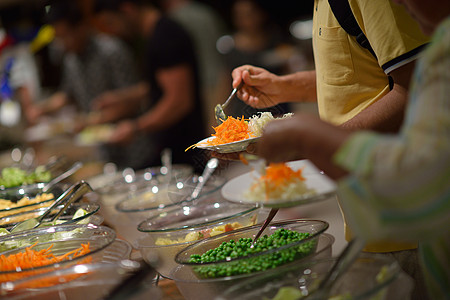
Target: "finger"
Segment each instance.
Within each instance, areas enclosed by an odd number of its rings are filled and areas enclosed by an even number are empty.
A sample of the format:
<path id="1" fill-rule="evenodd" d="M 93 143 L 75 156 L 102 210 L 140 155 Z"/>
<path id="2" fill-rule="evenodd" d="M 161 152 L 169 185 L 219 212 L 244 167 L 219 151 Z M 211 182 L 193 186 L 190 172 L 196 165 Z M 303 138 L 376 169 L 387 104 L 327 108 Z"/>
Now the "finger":
<path id="1" fill-rule="evenodd" d="M 239 160 L 239 153 L 220 153 L 213 151 L 211 154 L 211 156 L 219 159 L 220 160 L 231 161 L 235 161 Z"/>

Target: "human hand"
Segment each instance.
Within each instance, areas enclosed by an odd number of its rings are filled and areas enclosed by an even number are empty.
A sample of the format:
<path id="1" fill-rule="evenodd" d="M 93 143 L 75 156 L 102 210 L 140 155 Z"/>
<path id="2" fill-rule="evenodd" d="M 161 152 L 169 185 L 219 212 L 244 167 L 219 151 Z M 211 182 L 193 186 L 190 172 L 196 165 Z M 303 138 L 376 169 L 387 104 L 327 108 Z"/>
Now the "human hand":
<path id="1" fill-rule="evenodd" d="M 224 153 L 214 152 L 216 151 L 211 152 L 211 156 L 214 157 L 215 157 L 221 160 L 230 161 L 237 161 L 241 160 L 240 157 L 241 154 L 247 152 L 245 153 L 256 154 L 257 152 L 257 147 L 255 143 L 251 143 L 253 144 L 248 145 L 246 149 L 246 151 L 229 153 Z"/>
<path id="2" fill-rule="evenodd" d="M 262 68 L 256 67 L 249 65 L 245 65 L 237 68 L 232 71 L 232 75 L 233 81 L 232 85 L 235 89 L 241 82 L 243 79 L 244 84 L 237 94 L 240 99 L 250 106 L 257 108 L 263 108 L 270 107 L 282 102 L 280 98 L 281 92 L 277 84 L 278 76 Z"/>
<path id="3" fill-rule="evenodd" d="M 135 136 L 136 126 L 135 122 L 132 120 L 126 120 L 119 123 L 109 139 L 108 143 L 113 144 L 125 144 L 129 143 L 133 140 Z"/>
<path id="4" fill-rule="evenodd" d="M 115 106 L 120 103 L 122 102 L 122 98 L 118 92 L 116 91 L 107 91 L 98 96 L 93 100 L 92 104 L 92 108 L 93 110 L 97 110 L 106 109 Z"/>

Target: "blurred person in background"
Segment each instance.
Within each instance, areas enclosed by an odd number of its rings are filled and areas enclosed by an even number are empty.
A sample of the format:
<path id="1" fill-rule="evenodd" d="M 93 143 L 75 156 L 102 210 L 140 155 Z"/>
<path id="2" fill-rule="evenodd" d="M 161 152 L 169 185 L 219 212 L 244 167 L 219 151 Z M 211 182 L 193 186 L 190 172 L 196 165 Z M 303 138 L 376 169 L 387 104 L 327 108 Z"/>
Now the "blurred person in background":
<path id="1" fill-rule="evenodd" d="M 56 1 L 51 5 L 46 17 L 49 24 L 54 28 L 55 42 L 60 44 L 64 51 L 62 78 L 60 89 L 43 105 L 36 107 L 36 117 L 57 112 L 62 108 L 72 103 L 76 104 L 80 112 L 81 118 L 75 123 L 79 130 L 87 126 L 97 123 L 97 119 L 101 118 L 101 114 L 92 109 L 92 103 L 94 99 L 103 93 L 120 89 L 137 84 L 137 76 L 134 63 L 131 54 L 123 43 L 115 38 L 95 33 L 76 2 Z M 121 167 L 141 168 L 147 166 L 151 155 L 151 145 L 145 138 L 140 138 L 133 143 L 119 146 L 107 145 L 102 147 L 103 155 L 102 159 L 116 163 Z M 120 117 L 135 117 L 139 112 L 130 109 L 128 105 L 119 103 L 121 112 Z M 118 115 L 114 110 L 104 112 L 109 115 Z"/>
<path id="2" fill-rule="evenodd" d="M 229 72 L 225 72 L 223 61 L 216 47 L 216 42 L 225 31 L 225 25 L 220 16 L 214 9 L 198 1 L 190 0 L 160 0 L 162 8 L 170 18 L 182 25 L 191 37 L 198 60 L 200 83 L 204 112 L 204 119 L 207 120 L 208 128 L 216 125 L 213 112 L 216 104 L 224 101 L 225 96 L 220 93 L 220 81 L 224 76 L 228 76 Z"/>
<path id="3" fill-rule="evenodd" d="M 123 89 L 114 95 L 103 95 L 96 99 L 95 107 L 101 110 L 114 109 L 124 104 L 137 109 L 142 106 L 146 107 L 146 112 L 137 118 L 131 118 L 120 122 L 109 143 L 122 144 L 132 141 L 140 134 L 146 135 L 154 144 L 157 154 L 165 148 L 172 149 L 173 163 L 189 163 L 199 170 L 203 168 L 203 157 L 197 153 L 184 151 L 187 147 L 199 141 L 205 136 L 197 62 L 193 44 L 187 32 L 179 25 L 165 16 L 156 2 L 151 1 L 127 0 L 117 0 L 116 12 L 120 13 L 132 30 L 146 39 L 144 74 L 145 81 L 127 89 Z M 102 9 L 97 4 L 97 16 L 107 17 Z M 153 164 L 159 164 L 159 156 L 155 156 Z M 110 20 L 104 24 L 114 21 Z"/>
<path id="4" fill-rule="evenodd" d="M 32 124 L 36 121 L 34 117 L 32 108 L 34 104 L 40 100 L 41 94 L 41 78 L 35 55 L 35 53 L 44 47 L 51 41 L 52 35 L 45 34 L 46 28 L 42 27 L 40 23 L 42 15 L 31 5 L 14 5 L 0 9 L 0 16 L 1 26 L 3 30 L 2 40 L 0 48 L 0 65 L 2 76 L 2 91 L 3 105 L 7 101 L 17 106 L 19 112 L 17 121 L 20 121 L 20 104 L 27 123 Z M 11 118 L 14 113 L 11 111 L 7 113 Z"/>
<path id="5" fill-rule="evenodd" d="M 234 30 L 233 35 L 222 37 L 218 42 L 218 47 L 222 54 L 229 74 L 233 69 L 245 64 L 258 66 L 266 69 L 275 74 L 282 75 L 293 71 L 288 61 L 296 54 L 293 46 L 289 43 L 280 30 L 275 24 L 266 10 L 265 6 L 260 1 L 252 0 L 234 0 L 231 9 L 231 19 Z M 270 111 L 275 115 L 283 114 L 289 111 L 288 103 L 278 104 L 274 107 L 261 109 L 256 109 L 240 101 L 232 101 L 227 109 L 229 115 L 248 118 L 260 111 Z M 229 95 L 229 84 L 226 88 Z M 226 99 L 226 95 L 222 102 Z"/>
<path id="6" fill-rule="evenodd" d="M 386 239 L 407 242 L 419 241 L 419 259 L 424 278 L 415 280 L 416 287 L 426 284 L 426 292 L 415 289 L 412 299 L 450 299 L 450 105 L 450 2 L 435 0 L 424 2 L 420 0 L 394 0 L 405 6 L 412 16 L 417 19 L 423 32 L 434 36 L 417 63 L 413 77 L 404 121 L 398 134 L 390 135 L 367 131 L 351 132 L 324 122 L 313 116 L 299 115 L 290 120 L 276 121 L 267 126 L 258 146 L 259 154 L 270 161 L 284 161 L 307 157 L 329 175 L 338 180 L 338 190 L 340 202 L 349 223 L 357 235 L 371 241 Z"/>

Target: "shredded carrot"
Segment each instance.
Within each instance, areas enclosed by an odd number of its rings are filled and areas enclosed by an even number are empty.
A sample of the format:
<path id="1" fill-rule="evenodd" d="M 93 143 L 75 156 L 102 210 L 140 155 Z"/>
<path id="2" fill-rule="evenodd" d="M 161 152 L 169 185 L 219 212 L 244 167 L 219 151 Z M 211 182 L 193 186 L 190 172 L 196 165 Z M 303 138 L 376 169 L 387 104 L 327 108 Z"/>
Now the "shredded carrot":
<path id="1" fill-rule="evenodd" d="M 11 281 L 37 274 L 35 272 L 28 272 L 28 270 L 69 260 L 86 255 L 90 252 L 89 243 L 85 244 L 81 244 L 81 247 L 60 256 L 55 256 L 51 251 L 53 244 L 46 249 L 44 249 L 37 251 L 32 248 L 38 243 L 36 243 L 31 246 L 26 248 L 24 252 L 20 252 L 15 254 L 11 254 L 7 256 L 3 255 L 0 255 L 0 272 L 13 271 L 23 271 L 21 272 L 0 274 L 0 282 Z M 83 263 L 91 261 L 91 257 L 88 257 L 80 263 Z"/>
<path id="2" fill-rule="evenodd" d="M 249 165 L 249 163 L 247 159 L 246 159 L 242 153 L 240 153 L 239 156 L 240 161 L 245 165 Z"/>
<path id="3" fill-rule="evenodd" d="M 248 122 L 242 115 L 242 118 L 235 118 L 229 115 L 226 120 L 221 124 L 213 128 L 215 133 L 211 135 L 214 139 L 207 141 L 206 145 L 210 146 L 214 146 L 239 141 L 246 139 L 256 137 L 250 130 L 248 126 Z M 186 149 L 185 151 L 196 147 L 201 144 L 194 144 Z"/>
<path id="4" fill-rule="evenodd" d="M 265 185 L 266 201 L 269 197 L 269 194 L 281 187 L 288 185 L 292 180 L 297 179 L 302 181 L 306 180 L 305 179 L 302 174 L 302 169 L 295 171 L 290 168 L 287 164 L 283 163 L 270 163 L 266 170 L 266 174 L 260 177 L 260 179 Z"/>
<path id="5" fill-rule="evenodd" d="M 218 126 L 214 127 L 215 133 L 211 135 L 216 138 L 211 140 L 207 143 L 210 145 L 219 145 L 242 140 L 249 138 L 254 137 L 250 131 L 248 126 L 248 122 L 243 118 L 245 117 L 240 118 L 236 118 L 229 116 L 223 123 Z"/>

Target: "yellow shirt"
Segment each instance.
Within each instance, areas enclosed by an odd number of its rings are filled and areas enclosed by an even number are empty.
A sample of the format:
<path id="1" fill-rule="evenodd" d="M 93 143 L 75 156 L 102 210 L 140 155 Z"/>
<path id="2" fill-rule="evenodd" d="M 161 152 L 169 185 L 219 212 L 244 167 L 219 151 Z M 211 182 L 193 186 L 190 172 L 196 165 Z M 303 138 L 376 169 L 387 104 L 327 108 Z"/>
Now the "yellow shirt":
<path id="1" fill-rule="evenodd" d="M 348 35 L 335 18 L 327 0 L 315 0 L 313 22 L 313 45 L 317 79 L 317 91 L 319 112 L 322 119 L 337 125 L 344 123 L 381 98 L 389 92 L 389 86 L 387 74 L 393 70 L 415 59 L 425 43 L 429 40 L 421 31 L 417 24 L 402 7 L 387 0 L 348 0 L 357 21 L 370 43 L 377 56 L 378 60 L 367 50 L 361 47 L 356 41 L 354 37 Z"/>
<path id="2" fill-rule="evenodd" d="M 417 24 L 402 7 L 387 0 L 348 0 L 354 15 L 359 25 L 369 41 L 376 55 L 377 59 L 367 50 L 361 47 L 352 36 L 348 35 L 335 18 L 327 0 L 315 0 L 313 20 L 313 45 L 317 79 L 317 92 L 319 112 L 322 119 L 337 125 L 344 123 L 387 94 L 390 90 L 387 74 L 417 58 L 424 45 L 428 42 L 429 38 L 424 35 Z M 417 244 L 399 243 L 391 241 L 382 241 L 365 246 L 365 251 L 374 252 L 389 252 L 416 248 Z M 351 231 L 345 226 L 345 234 L 347 240 L 351 238 Z"/>

